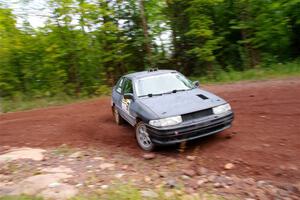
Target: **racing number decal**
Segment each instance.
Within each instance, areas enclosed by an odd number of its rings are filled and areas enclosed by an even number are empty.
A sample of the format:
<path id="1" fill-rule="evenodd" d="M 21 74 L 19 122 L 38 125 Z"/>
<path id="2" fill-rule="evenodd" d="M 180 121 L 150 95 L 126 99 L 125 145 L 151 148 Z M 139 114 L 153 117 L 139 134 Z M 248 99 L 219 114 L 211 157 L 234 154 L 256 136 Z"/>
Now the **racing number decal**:
<path id="1" fill-rule="evenodd" d="M 129 109 L 131 101 L 130 99 L 124 99 L 123 97 L 122 101 L 121 106 L 122 104 L 122 108 L 126 113 L 130 114 L 129 111 Z"/>

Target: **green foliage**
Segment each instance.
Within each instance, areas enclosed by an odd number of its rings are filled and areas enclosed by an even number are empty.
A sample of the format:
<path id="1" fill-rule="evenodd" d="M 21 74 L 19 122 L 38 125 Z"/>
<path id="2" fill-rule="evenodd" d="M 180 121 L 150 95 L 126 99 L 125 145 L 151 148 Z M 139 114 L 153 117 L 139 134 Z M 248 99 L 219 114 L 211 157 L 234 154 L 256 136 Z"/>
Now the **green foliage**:
<path id="1" fill-rule="evenodd" d="M 110 95 L 111 93 L 111 91 L 112 89 L 106 85 L 103 85 L 99 86 L 99 87 L 96 91 L 95 93 L 98 95 Z"/>
<path id="2" fill-rule="evenodd" d="M 214 31 L 212 27 L 213 25 L 213 21 L 212 16 L 208 14 L 212 11 L 213 7 L 217 6 L 221 1 L 213 0 L 194 0 L 189 2 L 189 7 L 184 11 L 187 13 L 190 24 L 189 30 L 185 35 L 192 38 L 193 44 L 191 45 L 191 49 L 187 52 L 195 55 L 199 61 L 210 62 L 215 61 L 215 56 L 214 51 L 219 48 L 220 48 L 219 43 L 222 39 L 222 37 L 215 36 Z"/>
<path id="3" fill-rule="evenodd" d="M 27 23 L 17 24 L 16 20 L 19 16 L 18 12 L 15 16 L 6 5 L 0 5 L 0 94 L 4 102 L 13 102 L 8 110 L 15 110 L 14 106 L 24 101 L 22 109 L 31 107 L 30 99 L 37 99 L 39 105 L 46 106 L 42 99 L 51 99 L 57 102 L 66 102 L 70 99 L 88 97 L 110 93 L 110 88 L 120 76 L 128 72 L 141 71 L 153 65 L 160 68 L 171 68 L 176 69 L 189 76 L 206 76 L 209 80 L 216 79 L 236 80 L 235 76 L 245 79 L 244 75 L 258 69 L 268 74 L 272 72 L 269 67 L 276 63 L 286 63 L 300 58 L 300 0 L 287 1 L 283 0 L 154 0 L 127 0 L 119 1 L 97 0 L 93 1 L 83 0 L 46 0 L 45 9 L 50 11 L 44 27 L 33 28 Z"/>
<path id="4" fill-rule="evenodd" d="M 200 84 L 213 83 L 220 83 L 233 82 L 245 80 L 261 80 L 271 78 L 281 78 L 295 76 L 300 76 L 300 62 L 290 62 L 292 63 L 280 64 L 282 63 L 269 65 L 262 68 L 256 69 L 250 69 L 243 71 L 238 71 L 233 68 L 228 69 L 225 71 L 222 69 L 216 69 L 208 76 L 191 76 L 190 78 L 193 80 L 200 80 Z M 45 108 L 43 107 L 62 105 L 69 103 L 82 101 L 91 98 L 86 96 L 78 97 L 72 97 L 62 93 L 52 97 L 45 97 L 37 98 L 27 97 L 20 93 L 15 93 L 13 97 L 0 99 L 0 112 L 9 112 L 26 110 L 34 108 Z M 111 87 L 103 85 L 96 89 L 96 95 L 109 95 L 111 91 Z"/>

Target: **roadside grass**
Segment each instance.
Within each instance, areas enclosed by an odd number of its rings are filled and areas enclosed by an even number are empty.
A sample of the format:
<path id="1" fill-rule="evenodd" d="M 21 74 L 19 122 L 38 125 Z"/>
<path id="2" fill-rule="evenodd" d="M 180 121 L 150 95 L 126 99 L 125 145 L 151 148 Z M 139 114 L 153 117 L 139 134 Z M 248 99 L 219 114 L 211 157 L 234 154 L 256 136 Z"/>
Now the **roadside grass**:
<path id="1" fill-rule="evenodd" d="M 142 195 L 141 190 L 135 187 L 128 184 L 129 185 L 117 185 L 109 189 L 96 191 L 94 193 L 85 195 L 84 194 L 74 197 L 68 200 L 100 200 L 98 199 L 105 200 L 205 200 L 226 200 L 224 197 L 206 192 L 201 191 L 197 193 L 191 194 L 187 194 L 179 189 L 166 190 L 161 188 L 153 191 L 145 189 L 145 191 L 149 191 L 149 196 Z M 20 196 L 6 196 L 0 197 L 0 200 L 43 200 L 43 197 L 38 197 L 22 195 Z"/>
<path id="2" fill-rule="evenodd" d="M 232 70 L 226 71 L 220 70 L 216 71 L 209 76 L 203 77 L 189 77 L 193 80 L 199 80 L 200 84 L 211 83 L 231 83 L 239 81 L 256 80 L 263 80 L 281 78 L 292 77 L 296 77 L 300 76 L 300 63 L 298 62 L 290 62 L 292 63 L 280 64 L 282 63 L 272 65 L 267 67 L 261 68 L 250 69 L 245 71 L 238 71 Z"/>
<path id="3" fill-rule="evenodd" d="M 119 192 L 113 192 L 113 193 L 105 195 L 95 195 L 75 197 L 68 200 L 119 200 L 204 200 L 202 199 L 209 200 L 225 200 L 225 198 L 216 196 L 217 195 L 206 194 L 202 195 L 198 195 L 174 196 L 171 197 L 159 196 L 156 198 L 146 198 L 132 193 L 128 193 L 120 195 Z M 22 195 L 23 196 L 8 196 L 0 197 L 0 200 L 45 200 L 41 197 L 26 196 Z"/>
<path id="4" fill-rule="evenodd" d="M 96 190 L 85 194 L 83 193 L 69 199 L 70 200 L 96 200 L 100 199 L 107 200 L 204 200 L 202 199 L 209 200 L 225 200 L 225 198 L 219 195 L 214 194 L 208 191 L 199 190 L 199 191 L 192 194 L 188 194 L 185 192 L 183 187 L 180 187 L 172 189 L 167 189 L 163 187 L 160 187 L 153 190 L 149 189 L 141 189 L 129 183 L 125 184 L 120 183 L 112 185 L 107 189 Z M 6 196 L 0 197 L 0 200 L 43 200 L 43 198 L 36 196 L 21 195 L 19 196 Z M 236 199 L 235 197 L 230 199 Z"/>
<path id="5" fill-rule="evenodd" d="M 4 169 L 5 167 L 6 173 L 11 174 L 12 174 L 18 171 L 19 170 L 19 166 L 15 163 L 9 162 L 5 165 Z"/>
<path id="6" fill-rule="evenodd" d="M 65 155 L 66 156 L 70 155 L 75 152 L 74 149 L 73 149 L 69 146 L 65 144 L 63 144 L 61 145 L 55 149 L 54 149 L 52 153 L 57 156 L 61 155 Z"/>
<path id="7" fill-rule="evenodd" d="M 24 195 L 19 195 L 21 196 L 6 196 L 0 197 L 0 200 L 42 200 L 44 199 L 40 197 L 36 197 Z"/>
<path id="8" fill-rule="evenodd" d="M 18 95 L 20 96 L 10 99 L 0 99 L 0 114 L 1 112 L 5 113 L 8 112 L 21 111 L 28 110 L 36 108 L 43 108 L 51 106 L 56 106 L 79 102 L 89 99 L 91 99 L 91 97 L 81 97 L 77 98 L 66 95 L 60 95 L 52 97 L 47 97 L 35 98 L 25 97 L 21 95 Z"/>
<path id="9" fill-rule="evenodd" d="M 122 200 L 205 200 L 226 200 L 224 197 L 217 195 L 212 194 L 205 192 L 196 193 L 192 194 L 187 194 L 183 192 L 183 191 L 179 189 L 175 189 L 168 191 L 164 189 L 156 190 L 154 190 L 156 195 L 152 194 L 152 190 L 143 190 L 149 192 L 149 197 L 142 195 L 142 194 L 141 190 L 129 185 L 124 185 L 122 186 L 118 186 L 114 188 L 109 189 L 103 192 L 98 193 L 93 196 L 85 197 L 76 197 L 70 200 L 95 200 L 99 199 L 112 200 L 117 200 L 115 199 Z"/>
<path id="10" fill-rule="evenodd" d="M 263 80 L 280 78 L 293 77 L 300 77 L 300 62 L 289 62 L 291 63 L 281 64 L 281 63 L 268 66 L 261 68 L 250 69 L 245 71 L 241 71 L 227 70 L 229 71 L 218 70 L 214 71 L 211 75 L 207 76 L 198 77 L 192 76 L 190 80 L 199 80 L 200 84 L 215 83 L 231 83 L 239 81 L 250 80 Z M 71 103 L 80 102 L 89 99 L 98 98 L 96 96 L 73 97 L 63 94 L 52 97 L 43 97 L 39 98 L 25 97 L 23 95 L 19 95 L 13 98 L 8 99 L 4 98 L 0 99 L 0 114 L 2 113 L 19 111 L 28 110 L 35 108 L 43 108 L 51 106 L 56 106 L 63 105 Z M 107 94 L 109 90 L 107 87 L 104 94 Z"/>

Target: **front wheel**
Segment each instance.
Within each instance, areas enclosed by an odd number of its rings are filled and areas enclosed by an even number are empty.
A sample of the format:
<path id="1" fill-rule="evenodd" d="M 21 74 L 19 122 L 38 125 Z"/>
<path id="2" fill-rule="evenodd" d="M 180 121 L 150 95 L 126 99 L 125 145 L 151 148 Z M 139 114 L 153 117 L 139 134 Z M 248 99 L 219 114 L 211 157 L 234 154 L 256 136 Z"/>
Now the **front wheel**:
<path id="1" fill-rule="evenodd" d="M 151 140 L 148 133 L 147 132 L 146 126 L 144 122 L 139 122 L 136 126 L 136 137 L 138 144 L 143 150 L 148 151 L 153 151 L 155 147 L 155 146 Z"/>

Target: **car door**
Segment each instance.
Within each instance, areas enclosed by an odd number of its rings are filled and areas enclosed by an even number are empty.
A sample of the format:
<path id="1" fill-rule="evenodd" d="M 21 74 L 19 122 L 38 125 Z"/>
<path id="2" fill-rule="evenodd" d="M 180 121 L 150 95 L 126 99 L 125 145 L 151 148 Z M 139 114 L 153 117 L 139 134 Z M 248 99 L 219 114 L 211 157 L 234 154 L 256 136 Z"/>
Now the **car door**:
<path id="1" fill-rule="evenodd" d="M 121 101 L 121 106 L 120 113 L 123 118 L 131 124 L 133 125 L 135 122 L 135 118 L 136 117 L 132 116 L 131 109 L 133 101 L 132 99 L 126 99 L 124 98 L 124 94 L 133 94 L 133 89 L 132 80 L 125 78 L 124 81 L 124 83 L 121 94 L 122 94 Z"/>

